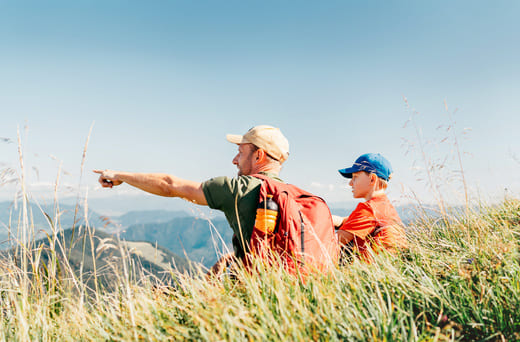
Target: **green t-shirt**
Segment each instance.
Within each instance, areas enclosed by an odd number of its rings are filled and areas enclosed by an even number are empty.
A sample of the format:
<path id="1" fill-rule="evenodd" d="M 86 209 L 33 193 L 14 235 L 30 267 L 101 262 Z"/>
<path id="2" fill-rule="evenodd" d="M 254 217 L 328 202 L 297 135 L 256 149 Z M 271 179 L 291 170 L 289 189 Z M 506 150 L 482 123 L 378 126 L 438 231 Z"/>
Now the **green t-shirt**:
<path id="1" fill-rule="evenodd" d="M 215 209 L 223 211 L 230 226 L 234 230 L 233 241 L 234 252 L 237 257 L 243 257 L 248 245 L 254 227 L 260 187 L 262 180 L 252 176 L 239 176 L 234 178 L 224 177 L 218 177 L 210 179 L 202 184 L 202 188 L 209 207 Z M 272 173 L 265 173 L 261 172 L 269 177 L 282 182 L 282 180 Z"/>

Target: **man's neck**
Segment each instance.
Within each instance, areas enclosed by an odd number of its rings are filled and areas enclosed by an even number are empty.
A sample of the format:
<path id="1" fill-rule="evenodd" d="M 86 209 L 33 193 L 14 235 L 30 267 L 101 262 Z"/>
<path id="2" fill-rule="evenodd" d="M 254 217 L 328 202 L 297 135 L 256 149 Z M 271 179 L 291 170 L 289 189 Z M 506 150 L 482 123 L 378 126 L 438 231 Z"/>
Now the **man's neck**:
<path id="1" fill-rule="evenodd" d="M 280 173 L 281 166 L 277 166 L 270 164 L 266 164 L 268 165 L 260 165 L 254 168 L 252 174 L 254 174 L 262 172 L 267 173 L 271 173 L 277 175 Z"/>

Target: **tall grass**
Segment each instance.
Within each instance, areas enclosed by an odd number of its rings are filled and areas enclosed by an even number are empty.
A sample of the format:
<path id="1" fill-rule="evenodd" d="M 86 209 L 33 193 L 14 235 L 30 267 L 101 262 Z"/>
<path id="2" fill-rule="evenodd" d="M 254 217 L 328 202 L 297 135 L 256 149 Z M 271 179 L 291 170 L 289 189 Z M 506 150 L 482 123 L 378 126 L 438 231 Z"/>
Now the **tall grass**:
<path id="1" fill-rule="evenodd" d="M 520 254 L 518 241 L 520 233 L 520 201 L 510 199 L 497 206 L 480 208 L 476 211 L 453 213 L 448 218 L 424 217 L 410 227 L 410 248 L 397 255 L 377 254 L 372 265 L 356 261 L 327 275 L 313 274 L 303 282 L 278 267 L 266 269 L 261 265 L 251 274 L 239 268 L 236 277 L 207 278 L 203 276 L 178 275 L 176 286 L 157 285 L 157 280 L 138 272 L 138 267 L 127 258 L 122 269 L 113 270 L 115 275 L 110 292 L 105 286 L 89 287 L 78 280 L 83 277 L 65 262 L 66 251 L 62 251 L 55 245 L 52 258 L 45 264 L 38 258 L 42 251 L 36 246 L 26 255 L 29 265 L 27 269 L 12 259 L 4 258 L 0 263 L 0 339 L 5 340 L 210 340 L 377 340 L 381 341 L 480 340 L 520 340 Z M 125 258 L 127 251 L 120 253 Z"/>
<path id="2" fill-rule="evenodd" d="M 174 284 L 164 283 L 144 272 L 122 246 L 117 254 L 123 263 L 108 263 L 92 274 L 85 274 L 82 268 L 74 268 L 68 261 L 71 243 L 60 237 L 59 204 L 55 204 L 56 213 L 44 213 L 52 226 L 48 247 L 36 245 L 28 233 L 32 228 L 31 217 L 25 209 L 17 224 L 22 234 L 15 242 L 17 249 L 3 253 L 0 262 L 0 339 L 5 341 L 106 340 L 114 341 L 167 340 L 243 341 L 250 340 L 403 341 L 493 341 L 520 340 L 520 200 L 507 197 L 501 204 L 484 206 L 473 202 L 463 211 L 444 206 L 440 215 L 428 215 L 418 210 L 418 218 L 408 226 L 409 248 L 396 254 L 378 253 L 370 265 L 357 260 L 345 267 L 339 267 L 328 274 L 311 274 L 302 282 L 299 277 L 288 274 L 280 267 L 266 267 L 259 262 L 252 273 L 237 267 L 234 276 L 207 277 L 201 272 L 189 275 L 170 270 L 176 280 Z M 106 249 L 117 248 L 108 241 L 101 241 L 95 246 L 94 227 L 89 226 L 87 221 L 86 225 L 79 228 L 84 234 L 82 251 L 97 260 Z M 111 273 L 110 283 L 103 283 L 99 274 Z M 23 190 L 24 208 L 28 207 L 29 195 Z"/>

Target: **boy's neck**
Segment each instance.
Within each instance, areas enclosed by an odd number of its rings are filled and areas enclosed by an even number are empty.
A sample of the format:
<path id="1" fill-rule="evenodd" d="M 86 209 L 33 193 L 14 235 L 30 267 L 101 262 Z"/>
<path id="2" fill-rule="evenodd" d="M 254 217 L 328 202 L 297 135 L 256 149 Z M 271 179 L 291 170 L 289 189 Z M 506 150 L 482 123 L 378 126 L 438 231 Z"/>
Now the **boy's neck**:
<path id="1" fill-rule="evenodd" d="M 385 194 L 384 189 L 380 189 L 378 190 L 374 190 L 368 193 L 366 197 L 365 195 L 365 200 L 368 201 L 376 197 L 379 197 L 384 195 Z"/>

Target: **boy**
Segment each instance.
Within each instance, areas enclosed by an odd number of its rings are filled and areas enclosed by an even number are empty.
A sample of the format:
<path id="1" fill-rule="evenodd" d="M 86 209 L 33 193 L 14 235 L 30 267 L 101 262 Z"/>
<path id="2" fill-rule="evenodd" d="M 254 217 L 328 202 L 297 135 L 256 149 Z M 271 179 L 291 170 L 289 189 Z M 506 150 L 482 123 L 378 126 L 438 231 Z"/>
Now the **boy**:
<path id="1" fill-rule="evenodd" d="M 371 261 L 369 245 L 374 249 L 383 248 L 393 251 L 396 247 L 404 247 L 406 243 L 401 221 L 395 209 L 386 196 L 385 191 L 392 174 L 392 168 L 389 161 L 379 154 L 369 153 L 361 156 L 357 159 L 352 167 L 338 170 L 343 177 L 351 178 L 349 184 L 352 188 L 354 198 L 364 198 L 366 202 L 359 203 L 353 212 L 346 218 L 335 217 L 335 225 L 341 226 L 337 232 L 338 239 L 344 250 L 359 252 L 361 258 L 367 261 Z"/>

